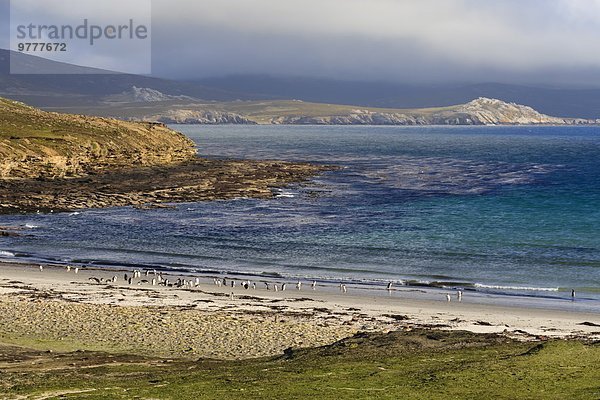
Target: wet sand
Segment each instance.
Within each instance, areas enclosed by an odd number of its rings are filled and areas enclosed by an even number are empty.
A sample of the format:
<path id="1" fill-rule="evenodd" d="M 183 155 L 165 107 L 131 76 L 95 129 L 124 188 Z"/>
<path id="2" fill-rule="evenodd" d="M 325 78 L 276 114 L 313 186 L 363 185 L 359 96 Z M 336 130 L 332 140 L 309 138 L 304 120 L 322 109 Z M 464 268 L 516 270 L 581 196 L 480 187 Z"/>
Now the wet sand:
<path id="1" fill-rule="evenodd" d="M 386 332 L 392 330 L 422 328 L 503 333 L 508 336 L 528 340 L 552 337 L 600 340 L 600 314 L 567 308 L 562 302 L 559 309 L 543 306 L 527 307 L 517 301 L 512 305 L 505 300 L 501 305 L 491 304 L 491 300 L 482 301 L 466 293 L 460 303 L 453 294 L 449 303 L 446 298 L 446 292 L 396 287 L 393 291 L 369 291 L 349 286 L 346 294 L 337 286 L 320 284 L 313 291 L 309 281 L 303 281 L 301 290 L 295 289 L 295 282 L 289 282 L 285 291 L 273 291 L 274 280 L 267 291 L 263 280 L 255 281 L 257 290 L 241 288 L 242 279 L 236 279 L 236 286 L 219 287 L 214 284 L 214 277 L 199 275 L 199 286 L 195 285 L 195 276 L 184 276 L 194 285 L 184 288 L 152 285 L 153 273 L 133 279 L 131 285 L 124 281 L 124 274 L 132 275 L 132 271 L 105 270 L 82 268 L 77 273 L 62 266 L 44 266 L 43 271 L 36 265 L 1 263 L 0 268 L 0 343 L 21 345 L 39 349 L 72 351 L 82 349 L 157 356 L 168 358 L 195 358 L 240 359 L 282 354 L 285 349 L 326 345 L 359 332 L 370 331 Z M 174 284 L 180 276 L 164 274 Z M 116 274 L 117 282 L 110 281 Z"/>

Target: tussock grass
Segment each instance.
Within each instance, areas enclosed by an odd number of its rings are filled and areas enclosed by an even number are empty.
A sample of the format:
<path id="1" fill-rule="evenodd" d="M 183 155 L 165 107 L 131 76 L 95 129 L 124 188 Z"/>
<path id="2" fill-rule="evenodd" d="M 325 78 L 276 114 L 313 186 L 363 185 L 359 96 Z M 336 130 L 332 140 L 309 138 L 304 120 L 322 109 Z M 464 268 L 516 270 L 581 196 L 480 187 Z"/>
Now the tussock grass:
<path id="1" fill-rule="evenodd" d="M 297 399 L 308 398 L 331 399 L 508 399 L 595 399 L 600 397 L 600 345 L 577 341 L 519 342 L 495 335 L 481 335 L 465 332 L 418 331 L 360 335 L 323 348 L 286 351 L 285 356 L 239 361 L 198 360 L 194 362 L 80 352 L 64 354 L 51 354 L 6 347 L 1 349 L 0 369 L 2 377 L 0 390 L 7 399 L 23 396 L 43 396 L 49 398 L 116 399 L 146 398 L 175 399 L 234 399 L 245 398 L 268 399 Z"/>

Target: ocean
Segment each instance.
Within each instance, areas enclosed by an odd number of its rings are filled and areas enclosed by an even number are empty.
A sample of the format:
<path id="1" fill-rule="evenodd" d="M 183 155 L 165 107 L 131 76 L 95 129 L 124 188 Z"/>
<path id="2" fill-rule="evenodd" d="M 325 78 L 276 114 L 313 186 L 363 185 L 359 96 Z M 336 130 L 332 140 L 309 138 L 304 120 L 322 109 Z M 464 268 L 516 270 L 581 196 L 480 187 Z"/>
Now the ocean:
<path id="1" fill-rule="evenodd" d="M 569 299 L 574 288 L 578 298 L 600 309 L 600 127 L 383 127 L 361 126 L 173 126 L 197 142 L 201 157 L 295 160 L 338 166 L 342 169 L 326 173 L 304 184 L 277 191 L 274 200 L 243 199 L 177 205 L 174 209 L 138 210 L 129 207 L 58 214 L 0 216 L 0 225 L 24 227 L 26 235 L 0 239 L 0 261 L 39 261 L 115 267 L 147 267 L 219 274 L 235 274 L 286 279 L 312 279 L 383 285 L 389 281 L 416 287 L 426 286 L 515 296 Z"/>

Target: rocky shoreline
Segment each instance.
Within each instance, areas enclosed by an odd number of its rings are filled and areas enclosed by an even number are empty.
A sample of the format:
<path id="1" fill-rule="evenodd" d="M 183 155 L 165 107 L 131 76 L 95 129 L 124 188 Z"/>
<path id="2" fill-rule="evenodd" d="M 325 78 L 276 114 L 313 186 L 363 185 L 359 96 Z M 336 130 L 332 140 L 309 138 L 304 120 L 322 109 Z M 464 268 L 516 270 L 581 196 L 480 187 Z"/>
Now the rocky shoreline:
<path id="1" fill-rule="evenodd" d="M 37 212 L 65 212 L 91 208 L 101 208 L 121 206 L 151 207 L 164 207 L 164 204 L 240 198 L 256 198 L 265 199 L 272 198 L 274 189 L 291 184 L 303 182 L 317 174 L 335 168 L 304 163 L 295 163 L 275 161 L 229 160 L 218 160 L 196 158 L 186 162 L 164 166 L 142 167 L 117 170 L 75 178 L 0 180 L 0 214 L 7 214 Z"/>
<path id="2" fill-rule="evenodd" d="M 242 115 L 230 112 L 225 112 L 213 110 L 206 110 L 202 111 L 196 110 L 189 110 L 182 109 L 178 110 L 170 110 L 163 114 L 145 116 L 141 119 L 148 121 L 155 121 L 166 124 L 186 124 L 209 125 L 233 124 L 238 125 L 256 125 L 257 123 Z"/>

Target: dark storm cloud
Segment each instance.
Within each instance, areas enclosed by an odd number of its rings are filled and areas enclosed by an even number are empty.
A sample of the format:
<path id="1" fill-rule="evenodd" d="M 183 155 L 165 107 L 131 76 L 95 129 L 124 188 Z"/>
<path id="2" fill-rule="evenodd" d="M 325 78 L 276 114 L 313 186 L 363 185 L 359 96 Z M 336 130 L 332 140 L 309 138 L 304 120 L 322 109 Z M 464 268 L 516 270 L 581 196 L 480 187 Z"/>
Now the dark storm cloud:
<path id="1" fill-rule="evenodd" d="M 198 78 L 219 75 L 252 73 L 402 81 L 482 81 L 572 83 L 595 83 L 600 81 L 600 0 L 286 0 L 153 0 L 153 71 L 155 75 L 183 78 Z M 123 2 L 104 0 L 108 10 L 114 13 Z"/>
<path id="2" fill-rule="evenodd" d="M 180 1 L 154 0 L 154 71 L 161 75 L 196 77 L 242 73 L 262 73 L 321 76 L 355 79 L 377 79 L 401 81 L 441 81 L 452 80 L 584 82 L 599 78 L 600 60 L 599 44 L 600 26 L 600 1 L 594 0 L 443 0 L 226 0 Z"/>

